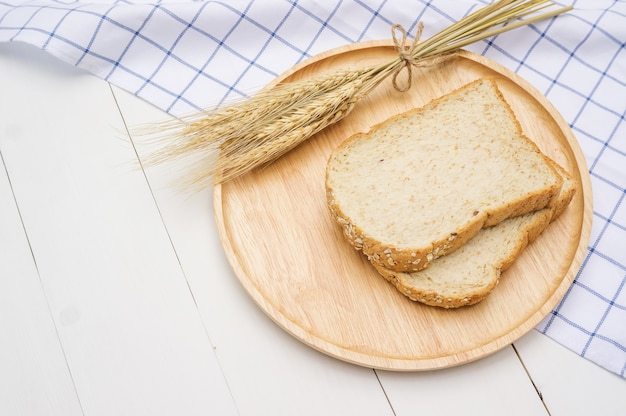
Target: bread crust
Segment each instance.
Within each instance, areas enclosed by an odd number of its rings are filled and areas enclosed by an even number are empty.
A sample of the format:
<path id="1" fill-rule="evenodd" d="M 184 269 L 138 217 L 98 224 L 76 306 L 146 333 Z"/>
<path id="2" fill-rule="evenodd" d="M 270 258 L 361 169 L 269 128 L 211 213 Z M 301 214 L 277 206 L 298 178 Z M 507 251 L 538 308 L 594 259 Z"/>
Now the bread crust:
<path id="1" fill-rule="evenodd" d="M 555 202 L 555 196 L 560 190 L 561 184 L 550 187 L 540 193 L 536 193 L 523 200 L 512 202 L 493 211 L 484 211 L 476 215 L 474 221 L 470 223 L 466 227 L 450 233 L 446 238 L 432 241 L 430 245 L 422 249 L 414 248 L 406 249 L 382 242 L 370 236 L 343 213 L 340 206 L 334 203 L 332 191 L 328 191 L 328 204 L 329 210 L 336 223 L 340 225 L 345 239 L 349 243 L 357 250 L 361 251 L 367 256 L 368 260 L 385 268 L 399 272 L 413 272 L 425 269 L 435 260 L 440 257 L 453 252 L 465 244 L 479 232 L 482 228 L 496 225 L 509 218 L 522 215 L 548 207 Z"/>
<path id="2" fill-rule="evenodd" d="M 489 279 L 489 284 L 478 289 L 468 292 L 461 297 L 449 297 L 443 296 L 437 291 L 420 290 L 406 284 L 402 278 L 402 272 L 396 272 L 386 269 L 375 263 L 371 263 L 382 277 L 395 286 L 396 289 L 411 300 L 417 302 L 430 306 L 440 307 L 447 309 L 454 309 L 466 306 L 474 305 L 484 300 L 488 295 L 496 286 L 499 280 L 502 271 L 496 267 L 491 267 L 489 271 L 493 276 Z"/>
<path id="3" fill-rule="evenodd" d="M 552 185 L 528 193 L 524 196 L 491 209 L 475 210 L 464 227 L 448 230 L 446 234 L 432 240 L 429 244 L 419 247 L 401 247 L 388 241 L 382 241 L 369 234 L 346 213 L 336 199 L 333 188 L 329 181 L 330 171 L 330 163 L 326 172 L 326 189 L 327 205 L 332 217 L 341 228 L 346 241 L 366 255 L 371 262 L 390 270 L 398 272 L 412 272 L 422 270 L 430 265 L 433 260 L 457 250 L 479 232 L 482 228 L 495 225 L 506 219 L 542 209 L 555 204 L 562 185 L 562 180 L 558 181 L 559 175 L 551 160 L 541 153 L 536 144 L 522 134 L 519 122 L 493 80 L 483 79 L 468 84 L 442 97 L 437 98 L 423 107 L 400 114 L 374 126 L 368 133 L 358 133 L 349 138 L 336 149 L 339 150 L 353 142 L 369 135 L 384 126 L 401 118 L 425 111 L 436 106 L 450 95 L 460 93 L 478 83 L 487 81 L 491 83 L 495 92 L 515 125 L 516 133 L 522 140 L 526 140 L 535 153 L 551 168 L 556 179 Z"/>
<path id="4" fill-rule="evenodd" d="M 519 236 L 514 247 L 502 259 L 486 259 L 484 275 L 481 280 L 485 283 L 481 286 L 469 288 L 456 287 L 456 295 L 445 294 L 443 290 L 429 290 L 409 281 L 412 278 L 430 279 L 430 269 L 426 269 L 412 274 L 404 272 L 397 272 L 381 266 L 375 262 L 370 261 L 379 274 L 395 286 L 398 291 L 414 301 L 447 309 L 473 305 L 483 301 L 497 285 L 503 272 L 509 268 L 529 244 L 537 239 L 550 223 L 560 216 L 570 203 L 574 195 L 580 188 L 580 184 L 555 162 L 556 167 L 564 178 L 563 188 L 553 204 L 548 208 L 527 214 L 519 219 L 525 221 L 523 231 Z M 493 227 L 504 226 L 504 222 Z"/>
<path id="5" fill-rule="evenodd" d="M 517 241 L 515 248 L 511 251 L 507 257 L 499 261 L 485 265 L 487 269 L 485 273 L 488 277 L 486 284 L 480 287 L 465 291 L 459 296 L 443 295 L 441 291 L 429 290 L 423 290 L 407 282 L 408 273 L 396 272 L 382 267 L 376 263 L 372 263 L 378 273 L 391 283 L 403 294 L 412 300 L 432 306 L 442 307 L 447 309 L 473 305 L 483 301 L 496 286 L 502 273 L 508 268 L 530 243 L 536 239 L 547 227 L 552 217 L 552 209 L 544 209 L 527 215 L 533 215 L 533 219 L 528 224 L 523 233 Z M 417 275 L 430 273 L 428 269 L 413 274 Z"/>

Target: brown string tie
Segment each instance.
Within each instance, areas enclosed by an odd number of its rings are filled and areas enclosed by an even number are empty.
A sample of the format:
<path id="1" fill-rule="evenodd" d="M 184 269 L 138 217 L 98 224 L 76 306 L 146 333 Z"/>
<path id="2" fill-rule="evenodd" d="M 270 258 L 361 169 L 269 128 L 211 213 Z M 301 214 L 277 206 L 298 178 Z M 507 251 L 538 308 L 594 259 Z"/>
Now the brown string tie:
<path id="1" fill-rule="evenodd" d="M 419 21 L 416 35 L 413 41 L 410 45 L 407 45 L 407 33 L 403 26 L 399 24 L 394 24 L 391 29 L 392 33 L 392 38 L 400 59 L 404 64 L 394 73 L 392 79 L 393 87 L 400 92 L 405 92 L 411 88 L 412 80 L 412 73 L 411 66 L 417 66 L 419 62 L 414 58 L 412 53 L 416 44 L 419 42 L 423 29 L 423 23 Z M 406 85 L 400 87 L 398 83 L 397 78 L 401 72 L 406 69 L 407 70 L 408 78 Z M 401 35 L 400 39 L 398 38 L 397 33 L 399 31 Z"/>
<path id="2" fill-rule="evenodd" d="M 412 83 L 412 66 L 421 67 L 435 65 L 444 61 L 455 55 L 455 52 L 448 52 L 441 55 L 435 56 L 429 59 L 416 59 L 414 55 L 424 27 L 423 23 L 419 21 L 416 35 L 413 41 L 409 46 L 407 43 L 407 33 L 403 26 L 399 24 L 394 24 L 391 29 L 392 33 L 392 38 L 400 59 L 403 64 L 394 72 L 392 79 L 393 86 L 397 91 L 402 92 L 408 91 L 411 87 Z M 406 85 L 400 86 L 397 79 L 400 73 L 406 69 L 408 75 L 408 79 Z M 401 36 L 399 39 L 396 32 L 400 32 Z"/>

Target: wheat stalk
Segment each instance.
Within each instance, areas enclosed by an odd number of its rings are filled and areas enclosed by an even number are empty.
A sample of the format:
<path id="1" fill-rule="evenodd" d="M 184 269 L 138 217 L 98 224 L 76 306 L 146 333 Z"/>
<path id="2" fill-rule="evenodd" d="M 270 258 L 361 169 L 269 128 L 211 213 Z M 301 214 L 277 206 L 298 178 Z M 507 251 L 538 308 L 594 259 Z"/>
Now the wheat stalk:
<path id="1" fill-rule="evenodd" d="M 175 157 L 185 157 L 192 159 L 189 164 L 190 174 L 184 182 L 198 189 L 230 180 L 258 167 L 270 163 L 316 133 L 347 116 L 357 102 L 387 78 L 392 76 L 394 88 L 403 91 L 411 87 L 411 66 L 430 64 L 446 58 L 463 47 L 483 39 L 572 10 L 570 6 L 538 14 L 536 13 L 556 4 L 547 0 L 497 0 L 460 20 L 426 40 L 419 41 L 422 28 L 421 22 L 412 45 L 406 47 L 406 33 L 400 25 L 392 26 L 392 34 L 399 56 L 386 64 L 351 70 L 341 70 L 302 81 L 282 84 L 261 92 L 246 100 L 201 115 L 194 120 L 185 122 L 185 127 L 171 136 L 168 144 L 149 158 L 147 163 L 159 163 Z M 398 85 L 397 75 L 407 68 L 408 80 L 405 86 Z"/>

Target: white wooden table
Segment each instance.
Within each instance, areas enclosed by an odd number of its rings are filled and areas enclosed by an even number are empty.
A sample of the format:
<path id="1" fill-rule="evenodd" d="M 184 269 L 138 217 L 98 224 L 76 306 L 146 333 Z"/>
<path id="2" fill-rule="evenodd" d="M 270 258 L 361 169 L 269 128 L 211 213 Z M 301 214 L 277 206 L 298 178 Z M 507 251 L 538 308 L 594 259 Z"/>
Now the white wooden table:
<path id="1" fill-rule="evenodd" d="M 379 371 L 344 363 L 313 350 L 285 333 L 259 310 L 244 291 L 225 258 L 217 233 L 213 213 L 211 188 L 189 196 L 171 187 L 171 165 L 142 169 L 138 161 L 150 147 L 130 137 L 126 128 L 168 119 L 163 112 L 100 79 L 61 62 L 32 47 L 21 44 L 0 44 L 0 383 L 0 415 L 134 415 L 414 415 L 418 414 L 547 415 L 626 415 L 626 381 L 575 354 L 534 330 L 512 345 L 482 360 L 446 370 L 410 373 Z"/>

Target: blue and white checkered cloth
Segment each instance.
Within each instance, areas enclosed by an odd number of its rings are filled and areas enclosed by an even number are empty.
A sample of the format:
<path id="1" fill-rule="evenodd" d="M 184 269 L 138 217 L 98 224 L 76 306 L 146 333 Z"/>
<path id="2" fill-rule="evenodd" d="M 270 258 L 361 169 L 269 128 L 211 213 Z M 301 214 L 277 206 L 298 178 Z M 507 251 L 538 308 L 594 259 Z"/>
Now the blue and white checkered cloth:
<path id="1" fill-rule="evenodd" d="M 423 21 L 426 28 L 423 36 L 427 37 L 487 3 L 483 1 L 455 0 L 330 0 L 322 2 L 314 0 L 144 1 L 122 0 L 65 1 L 61 0 L 0 0 L 0 41 L 21 41 L 35 45 L 71 64 L 85 69 L 174 115 L 193 113 L 254 92 L 284 71 L 308 57 L 335 47 L 364 40 L 389 38 L 391 25 L 399 22 L 413 34 L 418 21 Z M 514 70 L 547 96 L 567 120 L 580 143 L 587 161 L 592 181 L 594 205 L 592 234 L 586 257 L 577 278 L 559 306 L 538 325 L 537 329 L 586 358 L 626 378 L 626 1 L 579 0 L 573 2 L 575 10 L 555 19 L 540 22 L 468 47 Z"/>

